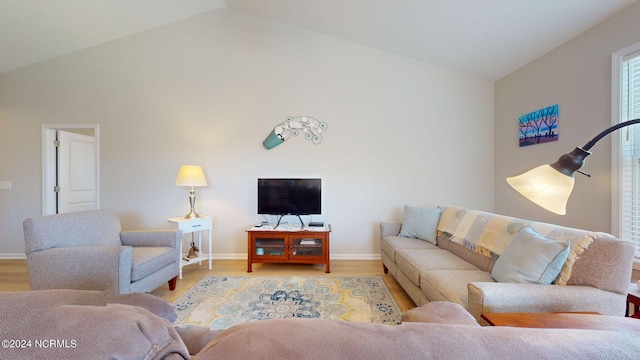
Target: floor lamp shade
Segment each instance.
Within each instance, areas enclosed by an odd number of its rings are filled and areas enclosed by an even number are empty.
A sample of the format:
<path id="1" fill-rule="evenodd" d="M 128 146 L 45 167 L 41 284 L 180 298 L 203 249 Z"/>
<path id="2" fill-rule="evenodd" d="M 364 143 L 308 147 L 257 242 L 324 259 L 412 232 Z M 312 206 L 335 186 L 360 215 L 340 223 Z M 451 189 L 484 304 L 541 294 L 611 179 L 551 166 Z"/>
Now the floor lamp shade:
<path id="1" fill-rule="evenodd" d="M 205 178 L 203 170 L 201 166 L 191 165 L 181 165 L 175 184 L 177 186 L 185 186 L 190 187 L 189 195 L 190 207 L 190 213 L 185 216 L 185 219 L 192 219 L 200 217 L 194 210 L 195 204 L 195 192 L 194 187 L 207 186 L 206 178 Z"/>
<path id="2" fill-rule="evenodd" d="M 617 124 L 601 132 L 586 144 L 582 147 L 577 147 L 571 152 L 563 155 L 553 164 L 539 166 L 518 176 L 510 177 L 506 179 L 509 185 L 522 195 L 531 201 L 547 210 L 560 215 L 566 215 L 566 205 L 575 183 L 574 176 L 576 172 L 590 177 L 590 175 L 585 173 L 580 170 L 585 163 L 585 158 L 591 154 L 590 149 L 600 140 L 612 132 L 625 127 L 636 124 L 640 124 L 640 119 L 634 119 Z"/>
<path id="3" fill-rule="evenodd" d="M 548 165 L 542 165 L 520 175 L 512 177 L 506 179 L 509 185 L 526 198 L 549 211 L 561 215 L 566 215 L 566 205 L 569 197 L 573 189 L 575 181 L 573 177 L 565 175 Z"/>

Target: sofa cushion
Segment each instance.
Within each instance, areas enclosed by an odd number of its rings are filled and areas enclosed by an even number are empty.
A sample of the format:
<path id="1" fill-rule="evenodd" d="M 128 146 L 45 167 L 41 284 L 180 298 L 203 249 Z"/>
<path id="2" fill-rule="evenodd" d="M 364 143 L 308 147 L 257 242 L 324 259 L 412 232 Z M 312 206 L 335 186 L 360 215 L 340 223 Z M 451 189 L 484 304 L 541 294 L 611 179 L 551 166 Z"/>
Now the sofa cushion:
<path id="1" fill-rule="evenodd" d="M 551 284 L 560 272 L 569 253 L 569 243 L 565 241 L 556 241 L 547 239 L 538 234 L 530 227 L 526 227 L 519 232 L 504 252 L 496 261 L 491 274 L 494 279 L 500 282 L 527 283 Z"/>
<path id="2" fill-rule="evenodd" d="M 434 301 L 412 309 L 404 313 L 401 320 L 402 323 L 411 322 L 437 323 L 444 324 L 451 324 L 475 326 L 480 326 L 474 317 L 459 304 L 446 301 Z"/>
<path id="3" fill-rule="evenodd" d="M 178 260 L 178 254 L 176 249 L 165 247 L 133 247 L 133 264 L 131 278 L 132 282 L 137 281 L 154 272 Z"/>
<path id="4" fill-rule="evenodd" d="M 437 228 L 440 217 L 441 211 L 439 208 L 422 208 L 405 205 L 404 208 L 404 218 L 399 236 L 406 237 L 415 238 L 427 241 L 435 245 L 437 242 Z"/>
<path id="5" fill-rule="evenodd" d="M 382 251 L 386 253 L 395 263 L 396 260 L 396 251 L 404 249 L 438 249 L 438 247 L 428 242 L 419 239 L 396 236 L 387 236 L 383 238 L 382 237 L 381 246 Z"/>
<path id="6" fill-rule="evenodd" d="M 107 300 L 106 302 L 110 303 L 137 306 L 145 309 L 156 315 L 166 319 L 167 320 L 172 323 L 176 320 L 177 316 L 176 311 L 172 304 L 163 299 L 151 294 L 138 292 L 118 295 Z"/>
<path id="7" fill-rule="evenodd" d="M 430 301 L 451 301 L 459 304 L 468 309 L 468 284 L 472 282 L 495 282 L 489 273 L 481 270 L 435 270 L 421 273 L 420 287 L 422 291 Z"/>
<path id="8" fill-rule="evenodd" d="M 399 270 L 406 274 L 409 279 L 417 285 L 420 285 L 420 273 L 431 270 L 480 270 L 476 267 L 461 259 L 448 251 L 435 248 L 437 249 L 405 249 L 396 251 L 396 260 Z"/>
<path id="9" fill-rule="evenodd" d="M 460 258 L 484 271 L 490 272 L 494 264 L 494 259 L 487 257 L 450 240 L 444 237 L 438 236 L 438 247 L 442 249 L 447 250 Z"/>

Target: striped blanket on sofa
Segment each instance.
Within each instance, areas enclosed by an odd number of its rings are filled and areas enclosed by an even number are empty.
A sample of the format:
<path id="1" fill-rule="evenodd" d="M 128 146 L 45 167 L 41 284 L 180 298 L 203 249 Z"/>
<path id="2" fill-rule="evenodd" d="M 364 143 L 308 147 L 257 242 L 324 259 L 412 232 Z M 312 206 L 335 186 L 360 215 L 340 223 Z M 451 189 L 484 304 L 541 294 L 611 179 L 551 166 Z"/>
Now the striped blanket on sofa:
<path id="1" fill-rule="evenodd" d="M 536 222 L 475 210 L 471 210 L 453 206 L 441 206 L 442 211 L 438 227 L 438 235 L 447 238 L 451 241 L 495 260 L 501 255 L 522 228 L 530 226 L 538 233 L 546 238 L 561 241 L 568 241 L 570 245 L 570 254 L 559 276 L 556 280 L 556 284 L 565 285 L 571 274 L 571 268 L 582 252 L 588 248 L 595 238 L 612 235 L 579 230 L 540 222 Z"/>

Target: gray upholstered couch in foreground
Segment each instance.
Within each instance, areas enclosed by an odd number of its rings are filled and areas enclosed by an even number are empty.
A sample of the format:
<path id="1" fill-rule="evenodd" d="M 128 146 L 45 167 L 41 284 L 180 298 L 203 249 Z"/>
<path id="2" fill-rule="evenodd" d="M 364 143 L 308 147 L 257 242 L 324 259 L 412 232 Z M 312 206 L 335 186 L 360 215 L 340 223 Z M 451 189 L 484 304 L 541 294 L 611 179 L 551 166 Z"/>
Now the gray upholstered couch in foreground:
<path id="1" fill-rule="evenodd" d="M 631 276 L 634 249 L 632 245 L 609 235 L 450 206 L 435 208 L 405 207 L 405 223 L 381 223 L 382 261 L 386 271 L 393 275 L 418 306 L 433 301 L 451 301 L 461 305 L 483 324 L 480 314 L 484 312 L 566 312 L 595 311 L 606 315 L 623 316 L 626 312 L 626 293 Z M 549 263 L 539 259 L 545 248 L 533 246 L 520 248 L 520 258 L 509 257 L 516 260 L 512 273 L 504 275 L 507 281 L 496 282 L 496 265 L 502 255 L 505 264 L 507 258 L 503 253 L 516 248 L 514 239 L 521 241 L 533 239 L 543 246 L 560 246 L 566 260 L 555 255 L 548 258 Z M 521 276 L 526 263 L 543 271 L 548 277 L 552 260 L 559 267 L 544 284 L 538 284 L 530 277 L 522 282 L 511 282 Z"/>
<path id="2" fill-rule="evenodd" d="M 52 289 L 65 289 L 98 290 L 116 294 L 124 294 L 132 292 L 150 292 L 168 281 L 170 289 L 174 290 L 179 270 L 181 231 L 168 229 L 135 231 L 121 231 L 120 219 L 113 210 L 92 210 L 28 218 L 23 222 L 30 286 L 31 290 Z"/>
<path id="3" fill-rule="evenodd" d="M 423 316 L 418 320 L 434 322 L 404 322 L 398 326 L 313 319 L 283 319 L 258 321 L 236 326 L 223 331 L 193 326 L 175 327 L 170 322 L 175 315 L 170 304 L 149 294 L 133 294 L 111 297 L 96 291 L 60 290 L 0 293 L 0 338 L 4 341 L 0 353 L 2 359 L 228 359 L 491 359 L 636 359 L 640 351 L 640 319 L 591 315 L 581 319 L 595 329 L 535 329 L 504 327 L 480 327 L 471 318 L 471 323 L 449 306 L 432 308 L 433 316 Z"/>

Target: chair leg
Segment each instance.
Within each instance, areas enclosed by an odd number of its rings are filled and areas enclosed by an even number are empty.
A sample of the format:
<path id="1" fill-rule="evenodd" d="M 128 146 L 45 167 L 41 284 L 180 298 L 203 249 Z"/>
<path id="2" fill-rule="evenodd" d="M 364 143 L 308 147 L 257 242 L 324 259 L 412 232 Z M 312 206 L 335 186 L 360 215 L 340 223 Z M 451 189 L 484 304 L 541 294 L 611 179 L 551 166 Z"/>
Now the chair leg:
<path id="1" fill-rule="evenodd" d="M 177 276 L 174 277 L 168 281 L 170 291 L 171 291 L 175 290 L 177 281 Z"/>

